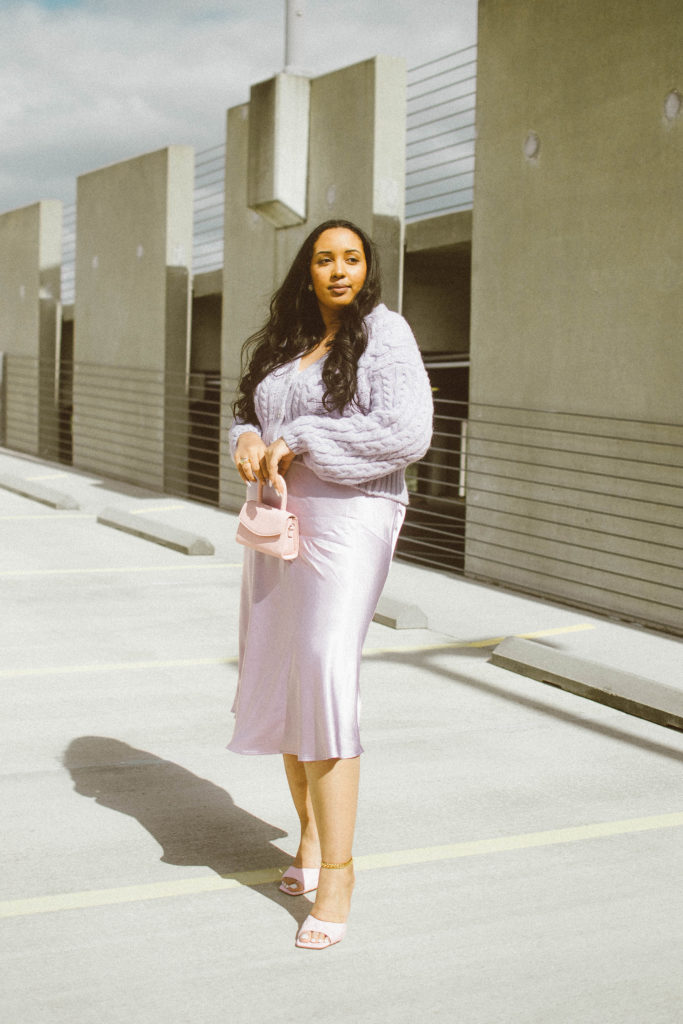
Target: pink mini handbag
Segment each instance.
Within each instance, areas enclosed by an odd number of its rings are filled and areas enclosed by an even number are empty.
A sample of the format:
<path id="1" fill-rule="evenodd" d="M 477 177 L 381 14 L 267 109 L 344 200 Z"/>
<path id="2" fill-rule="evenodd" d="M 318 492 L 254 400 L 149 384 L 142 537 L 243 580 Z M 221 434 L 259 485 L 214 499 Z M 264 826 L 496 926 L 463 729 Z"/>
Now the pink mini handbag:
<path id="1" fill-rule="evenodd" d="M 299 530 L 297 517 L 286 509 L 287 490 L 283 480 L 283 491 L 279 508 L 263 503 L 263 484 L 259 482 L 257 500 L 247 500 L 240 511 L 236 539 L 238 543 L 269 555 L 285 560 L 292 560 L 297 557 L 299 545 Z"/>

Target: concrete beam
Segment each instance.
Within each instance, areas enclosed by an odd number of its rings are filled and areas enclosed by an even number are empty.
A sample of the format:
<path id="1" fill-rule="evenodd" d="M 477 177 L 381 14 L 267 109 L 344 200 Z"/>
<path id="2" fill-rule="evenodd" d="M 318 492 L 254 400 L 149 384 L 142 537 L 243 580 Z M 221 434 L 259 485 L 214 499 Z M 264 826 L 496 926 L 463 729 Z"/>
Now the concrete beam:
<path id="1" fill-rule="evenodd" d="M 189 531 L 182 530 L 156 520 L 152 520 L 114 508 L 106 508 L 97 517 L 97 522 L 188 555 L 213 555 L 215 551 L 214 546 L 206 539 Z"/>
<path id="2" fill-rule="evenodd" d="M 307 212 L 307 186 L 310 107 L 310 81 L 306 77 L 281 73 L 269 80 L 252 86 L 250 97 L 247 197 L 248 206 L 259 213 L 279 229 L 304 223 Z"/>
<path id="3" fill-rule="evenodd" d="M 193 283 L 193 294 L 194 298 L 204 297 L 210 295 L 218 295 L 222 294 L 223 286 L 223 270 L 222 269 L 194 274 Z"/>
<path id="4" fill-rule="evenodd" d="M 378 623 L 396 629 L 421 629 L 428 628 L 427 616 L 418 606 L 382 595 L 379 601 L 372 620 Z"/>
<path id="5" fill-rule="evenodd" d="M 70 496 L 41 484 L 21 478 L 3 474 L 0 478 L 0 488 L 49 506 L 56 509 L 63 509 L 76 510 L 81 506 Z"/>
<path id="6" fill-rule="evenodd" d="M 406 252 L 410 253 L 446 249 L 455 249 L 464 245 L 471 245 L 472 237 L 472 209 L 429 218 L 425 220 L 411 223 L 406 226 L 405 237 Z"/>
<path id="7" fill-rule="evenodd" d="M 683 691 L 654 680 L 597 663 L 527 640 L 512 637 L 506 639 L 495 648 L 490 660 L 495 665 L 614 708 L 628 714 L 683 731 Z"/>

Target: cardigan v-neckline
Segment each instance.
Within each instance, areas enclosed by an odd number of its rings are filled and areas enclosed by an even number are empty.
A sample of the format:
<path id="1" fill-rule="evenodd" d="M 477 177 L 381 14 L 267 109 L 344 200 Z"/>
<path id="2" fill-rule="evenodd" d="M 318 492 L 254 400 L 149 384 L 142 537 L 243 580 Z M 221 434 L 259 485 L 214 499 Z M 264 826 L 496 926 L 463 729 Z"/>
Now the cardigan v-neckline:
<path id="1" fill-rule="evenodd" d="M 301 368 L 301 363 L 305 355 L 305 353 L 298 357 L 295 366 L 295 371 L 297 375 L 304 373 L 309 369 L 319 363 L 329 355 L 329 349 L 323 352 L 321 356 L 309 363 L 305 366 Z"/>

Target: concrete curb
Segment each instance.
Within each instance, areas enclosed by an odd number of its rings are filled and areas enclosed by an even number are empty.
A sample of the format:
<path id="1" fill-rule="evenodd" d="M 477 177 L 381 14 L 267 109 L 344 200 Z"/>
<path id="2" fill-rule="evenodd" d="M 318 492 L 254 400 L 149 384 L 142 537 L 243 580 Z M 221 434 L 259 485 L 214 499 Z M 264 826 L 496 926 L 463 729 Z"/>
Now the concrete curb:
<path id="1" fill-rule="evenodd" d="M 424 629 L 428 628 L 427 616 L 418 606 L 382 595 L 379 600 L 373 618 L 375 622 L 396 629 Z"/>
<path id="2" fill-rule="evenodd" d="M 214 546 L 206 539 L 194 533 L 177 528 L 161 522 L 113 508 L 106 508 L 97 517 L 97 522 L 172 549 L 188 555 L 213 555 L 215 551 Z"/>
<path id="3" fill-rule="evenodd" d="M 36 482 L 8 475 L 1 475 L 0 480 L 0 487 L 4 489 L 54 508 L 59 509 L 77 510 L 81 506 L 70 496 Z"/>
<path id="4" fill-rule="evenodd" d="M 527 640 L 511 637 L 501 642 L 492 653 L 490 661 L 495 665 L 611 707 L 636 717 L 679 730 L 683 730 L 683 692 L 654 680 L 597 663 Z"/>

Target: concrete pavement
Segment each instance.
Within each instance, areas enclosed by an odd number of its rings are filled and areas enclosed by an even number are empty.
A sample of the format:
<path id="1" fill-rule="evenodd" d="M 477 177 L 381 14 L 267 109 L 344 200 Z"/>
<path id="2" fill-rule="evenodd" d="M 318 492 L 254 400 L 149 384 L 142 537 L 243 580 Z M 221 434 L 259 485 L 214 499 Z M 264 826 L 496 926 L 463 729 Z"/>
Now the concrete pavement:
<path id="1" fill-rule="evenodd" d="M 681 644 L 673 639 L 396 562 L 385 592 L 423 606 L 430 629 L 397 631 L 372 623 L 363 669 L 363 778 L 356 847 L 357 886 L 347 939 L 321 954 L 294 949 L 294 934 L 311 903 L 279 894 L 274 881 L 296 846 L 296 825 L 278 758 L 241 758 L 226 752 L 236 671 L 240 549 L 234 542 L 235 516 L 1 451 L 0 472 L 38 480 L 76 498 L 79 511 L 54 510 L 0 490 L 0 576 L 2 635 L 0 743 L 5 830 L 0 892 L 4 1019 L 25 1024 L 277 1022 L 372 1022 L 457 1021 L 461 1024 L 677 1023 L 680 1019 L 681 861 L 683 830 L 683 736 L 495 667 L 487 659 L 498 637 L 541 634 L 545 643 L 680 686 Z M 190 557 L 96 523 L 97 513 L 112 506 L 208 537 L 216 554 Z"/>

